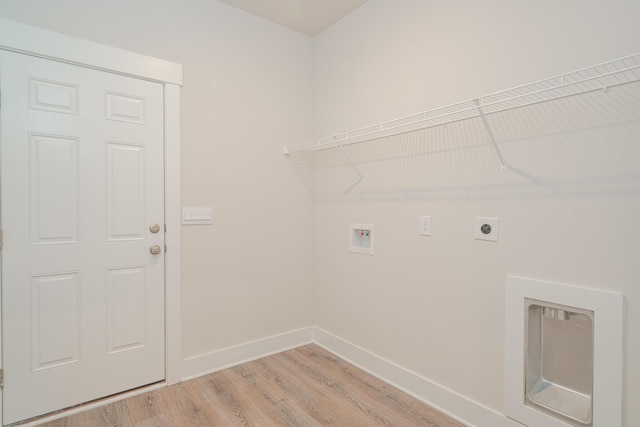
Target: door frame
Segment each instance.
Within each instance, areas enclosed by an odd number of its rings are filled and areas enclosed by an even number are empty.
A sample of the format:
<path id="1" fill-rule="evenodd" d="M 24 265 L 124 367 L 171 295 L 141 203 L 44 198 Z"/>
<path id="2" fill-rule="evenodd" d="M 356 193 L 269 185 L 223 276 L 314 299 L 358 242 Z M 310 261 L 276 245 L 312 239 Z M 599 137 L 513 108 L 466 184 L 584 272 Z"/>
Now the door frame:
<path id="1" fill-rule="evenodd" d="M 166 232 L 165 237 L 166 250 L 165 257 L 165 384 L 173 384 L 181 381 L 181 309 L 180 240 L 181 226 L 180 203 L 180 91 L 183 75 L 182 65 L 73 37 L 0 18 L 0 50 L 7 50 L 117 74 L 153 81 L 162 84 L 164 89 L 165 211 Z M 2 418 L 2 391 L 0 387 L 0 421 Z M 0 355 L 2 349 L 0 339 Z"/>

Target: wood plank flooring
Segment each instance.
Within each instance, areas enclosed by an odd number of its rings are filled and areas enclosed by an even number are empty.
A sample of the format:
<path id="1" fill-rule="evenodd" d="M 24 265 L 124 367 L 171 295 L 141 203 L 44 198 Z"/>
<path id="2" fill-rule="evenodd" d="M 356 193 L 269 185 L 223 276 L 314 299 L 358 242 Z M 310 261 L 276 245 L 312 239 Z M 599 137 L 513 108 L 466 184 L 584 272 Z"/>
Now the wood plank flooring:
<path id="1" fill-rule="evenodd" d="M 463 427 L 463 425 L 406 394 L 344 361 L 316 345 L 308 345 L 191 380 L 42 424 L 46 427 L 139 427 L 284 426 L 402 426 Z"/>

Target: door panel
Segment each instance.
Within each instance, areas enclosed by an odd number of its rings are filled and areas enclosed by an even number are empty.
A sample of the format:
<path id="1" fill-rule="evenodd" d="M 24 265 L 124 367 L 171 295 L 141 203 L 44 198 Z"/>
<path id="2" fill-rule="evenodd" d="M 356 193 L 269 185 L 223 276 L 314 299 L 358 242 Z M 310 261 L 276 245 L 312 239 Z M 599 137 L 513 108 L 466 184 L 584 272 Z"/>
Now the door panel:
<path id="1" fill-rule="evenodd" d="M 2 266 L 3 363 L 6 375 L 3 396 L 3 423 L 8 424 L 164 379 L 164 255 L 151 255 L 150 245 L 164 246 L 164 233 L 150 233 L 149 224 L 164 224 L 163 87 L 159 84 L 0 50 L 1 130 L 2 155 L 1 186 L 1 214 L 4 239 Z"/>
<path id="2" fill-rule="evenodd" d="M 31 305 L 30 309 L 31 317 L 32 372 L 54 368 L 79 361 L 79 283 L 79 273 L 54 274 L 31 276 Z"/>
<path id="3" fill-rule="evenodd" d="M 145 177 L 145 146 L 112 142 L 107 142 L 106 146 L 107 152 L 107 214 L 109 219 L 108 228 L 108 241 L 126 240 L 144 239 Z"/>
<path id="4" fill-rule="evenodd" d="M 29 108 L 55 112 L 59 112 L 78 115 L 78 86 L 67 84 L 59 82 L 49 81 L 33 78 L 28 78 L 29 86 Z"/>
<path id="5" fill-rule="evenodd" d="M 108 320 L 107 324 L 108 342 L 108 355 L 142 348 L 145 344 L 145 282 L 145 271 L 144 266 L 133 267 L 112 269 L 108 271 L 107 289 L 108 293 Z"/>

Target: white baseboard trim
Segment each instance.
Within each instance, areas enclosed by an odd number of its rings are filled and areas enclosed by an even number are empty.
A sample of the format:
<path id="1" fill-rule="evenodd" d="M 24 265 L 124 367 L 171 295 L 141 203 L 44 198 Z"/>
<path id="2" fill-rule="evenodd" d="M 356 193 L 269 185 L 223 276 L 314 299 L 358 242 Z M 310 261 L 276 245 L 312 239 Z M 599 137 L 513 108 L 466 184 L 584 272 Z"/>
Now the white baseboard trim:
<path id="1" fill-rule="evenodd" d="M 521 427 L 523 425 L 498 412 L 400 366 L 373 353 L 317 327 L 307 327 L 193 357 L 183 360 L 181 372 L 183 381 L 191 379 L 308 344 L 314 343 L 380 379 L 420 400 L 470 427 Z"/>
<path id="2" fill-rule="evenodd" d="M 307 327 L 238 345 L 208 353 L 191 357 L 183 360 L 181 369 L 183 381 L 191 379 L 244 363 L 259 359 L 267 356 L 275 354 L 313 342 L 314 327 Z"/>
<path id="3" fill-rule="evenodd" d="M 339 357 L 351 363 L 367 372 L 409 394 L 470 427 L 522 427 L 522 425 L 491 409 L 432 381 L 378 356 L 358 346 L 317 327 L 314 330 L 314 342 Z"/>

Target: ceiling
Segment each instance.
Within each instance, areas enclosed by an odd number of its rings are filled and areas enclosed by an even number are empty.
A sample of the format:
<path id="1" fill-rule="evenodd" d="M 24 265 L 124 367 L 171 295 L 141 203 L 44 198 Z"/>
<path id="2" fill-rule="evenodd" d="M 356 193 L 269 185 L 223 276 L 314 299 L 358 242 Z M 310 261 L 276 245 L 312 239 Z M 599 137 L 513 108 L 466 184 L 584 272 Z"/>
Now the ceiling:
<path id="1" fill-rule="evenodd" d="M 218 0 L 222 2 L 260 17 L 313 37 L 320 33 L 366 2 L 368 0 Z"/>

